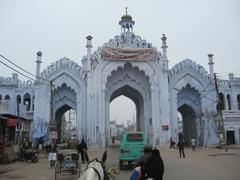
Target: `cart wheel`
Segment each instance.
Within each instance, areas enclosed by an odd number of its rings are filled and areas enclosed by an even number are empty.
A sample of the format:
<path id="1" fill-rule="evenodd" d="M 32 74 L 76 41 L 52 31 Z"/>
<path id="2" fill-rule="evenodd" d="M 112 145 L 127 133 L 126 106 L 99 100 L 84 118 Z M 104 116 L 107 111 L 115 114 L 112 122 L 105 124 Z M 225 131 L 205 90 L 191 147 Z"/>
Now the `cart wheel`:
<path id="1" fill-rule="evenodd" d="M 55 167 L 55 180 L 59 180 L 60 171 L 60 167 L 58 162 Z"/>

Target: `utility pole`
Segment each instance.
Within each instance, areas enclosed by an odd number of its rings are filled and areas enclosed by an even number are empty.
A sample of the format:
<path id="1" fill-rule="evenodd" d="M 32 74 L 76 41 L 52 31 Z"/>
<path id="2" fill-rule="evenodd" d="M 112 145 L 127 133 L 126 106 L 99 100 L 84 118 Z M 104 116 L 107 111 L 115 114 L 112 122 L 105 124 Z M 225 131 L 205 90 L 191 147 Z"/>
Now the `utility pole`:
<path id="1" fill-rule="evenodd" d="M 222 112 L 223 106 L 220 98 L 218 86 L 216 75 L 216 73 L 214 73 L 214 77 L 215 85 L 217 96 L 218 101 L 217 102 L 217 113 L 221 114 L 220 115 L 219 124 L 219 134 L 220 141 L 219 143 L 221 147 L 222 145 L 222 143 L 225 147 L 225 150 L 228 151 L 228 148 L 227 148 L 225 135 L 224 124 Z"/>
<path id="2" fill-rule="evenodd" d="M 18 96 L 17 98 L 17 131 L 18 129 L 17 134 L 18 132 L 17 145 L 18 143 L 21 147 L 21 138 L 20 135 L 21 137 L 20 130 L 20 116 L 19 105 L 20 101 L 19 103 L 20 100 Z"/>

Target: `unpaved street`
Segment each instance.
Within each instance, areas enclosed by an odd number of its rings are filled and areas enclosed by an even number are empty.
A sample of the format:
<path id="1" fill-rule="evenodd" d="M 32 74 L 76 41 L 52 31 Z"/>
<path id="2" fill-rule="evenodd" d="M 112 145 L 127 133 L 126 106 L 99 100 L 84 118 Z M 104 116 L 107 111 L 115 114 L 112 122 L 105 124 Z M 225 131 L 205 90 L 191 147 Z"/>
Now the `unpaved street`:
<path id="1" fill-rule="evenodd" d="M 186 149 L 186 159 L 180 159 L 177 150 L 173 149 L 161 149 L 161 154 L 165 164 L 165 169 L 164 180 L 172 180 L 176 179 L 183 180 L 200 180 L 204 179 L 209 180 L 235 180 L 239 179 L 240 175 L 240 149 L 230 149 L 227 153 L 223 150 L 213 149 L 198 149 L 194 152 L 190 149 Z M 38 163 L 27 162 L 16 162 L 11 164 L 5 165 L 0 165 L 0 180 L 11 180 L 15 179 L 20 180 L 54 180 L 54 169 L 49 169 L 49 164 L 46 158 L 42 155 L 41 155 Z M 108 150 L 108 157 L 107 166 L 117 166 L 118 164 L 119 149 L 116 147 Z M 96 157 L 100 159 L 102 154 L 103 150 L 98 150 L 89 150 L 89 155 L 91 159 Z M 121 172 L 117 179 L 120 180 L 125 180 L 129 179 L 131 171 L 126 170 Z M 60 180 L 71 180 L 76 179 L 76 176 L 72 175 L 64 175 L 60 176 Z"/>

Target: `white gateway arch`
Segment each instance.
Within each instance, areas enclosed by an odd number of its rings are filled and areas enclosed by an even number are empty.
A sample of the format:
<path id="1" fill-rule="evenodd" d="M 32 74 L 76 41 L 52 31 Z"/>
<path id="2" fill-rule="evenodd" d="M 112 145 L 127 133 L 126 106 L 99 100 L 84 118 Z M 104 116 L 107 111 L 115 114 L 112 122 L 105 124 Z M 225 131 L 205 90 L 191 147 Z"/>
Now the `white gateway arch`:
<path id="1" fill-rule="evenodd" d="M 60 123 L 59 117 L 65 112 L 70 109 L 75 110 L 77 121 L 77 133 L 78 139 L 84 138 L 90 147 L 104 147 L 108 144 L 110 131 L 110 114 L 109 110 L 111 101 L 120 96 L 123 95 L 131 99 L 136 105 L 136 115 L 137 130 L 146 132 L 148 138 L 148 142 L 154 146 L 166 147 L 169 146 L 169 140 L 171 136 L 177 141 L 178 136 L 177 125 L 178 121 L 177 116 L 177 110 L 183 115 L 183 124 L 184 134 L 188 141 L 193 134 L 200 141 L 204 142 L 205 135 L 203 119 L 206 118 L 204 112 L 211 102 L 207 99 L 203 99 L 200 94 L 210 82 L 210 77 L 203 68 L 190 60 L 186 60 L 176 65 L 170 71 L 168 68 L 167 47 L 165 34 L 162 37 L 162 52 L 159 51 L 149 43 L 133 32 L 134 21 L 130 15 L 126 14 L 121 19 L 119 23 L 121 27 L 121 33 L 92 53 L 92 36 L 87 36 L 87 55 L 83 57 L 81 66 L 66 58 L 60 60 L 46 68 L 41 74 L 41 78 L 51 81 L 55 87 L 52 96 L 49 85 L 37 84 L 35 91 L 35 99 L 34 126 L 42 122 L 49 125 L 51 114 L 51 105 L 52 103 L 53 119 L 55 122 Z M 211 135 L 212 142 L 216 142 L 216 133 Z M 212 92 L 205 96 L 213 97 L 217 96 Z M 40 60 L 37 65 L 38 71 L 40 73 Z"/>

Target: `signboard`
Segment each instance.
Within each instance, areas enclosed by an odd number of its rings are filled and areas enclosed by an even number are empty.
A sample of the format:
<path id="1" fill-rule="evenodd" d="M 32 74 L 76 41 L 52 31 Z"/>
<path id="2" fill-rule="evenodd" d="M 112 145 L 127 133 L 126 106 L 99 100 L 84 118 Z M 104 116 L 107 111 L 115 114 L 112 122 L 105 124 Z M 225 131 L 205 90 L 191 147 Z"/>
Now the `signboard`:
<path id="1" fill-rule="evenodd" d="M 169 130 L 169 126 L 167 125 L 162 125 L 162 130 L 164 131 L 168 131 Z"/>
<path id="2" fill-rule="evenodd" d="M 57 125 L 56 121 L 50 121 L 49 124 L 49 128 L 52 129 L 56 129 L 56 125 Z"/>
<path id="3" fill-rule="evenodd" d="M 17 119 L 7 119 L 6 124 L 6 126 L 11 127 L 13 127 L 17 126 Z"/>
<path id="4" fill-rule="evenodd" d="M 50 139 L 57 139 L 57 131 L 51 131 L 50 134 Z"/>
<path id="5" fill-rule="evenodd" d="M 124 48 L 116 48 L 105 46 L 102 49 L 102 58 L 105 60 L 111 60 L 130 61 L 155 61 L 156 59 L 157 52 L 156 48 L 132 48 L 128 47 Z"/>

